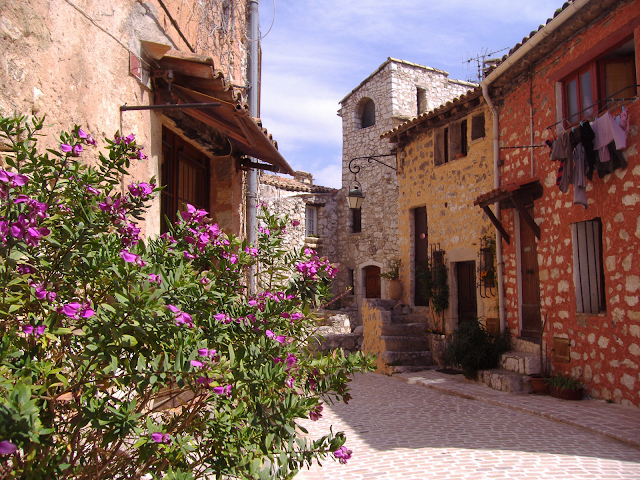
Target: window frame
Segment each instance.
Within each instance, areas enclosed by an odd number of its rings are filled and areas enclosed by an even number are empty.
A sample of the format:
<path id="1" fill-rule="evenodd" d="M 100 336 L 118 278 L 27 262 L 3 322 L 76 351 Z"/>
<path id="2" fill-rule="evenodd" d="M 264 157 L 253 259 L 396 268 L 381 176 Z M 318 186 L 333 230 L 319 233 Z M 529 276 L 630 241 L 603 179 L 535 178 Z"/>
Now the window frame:
<path id="1" fill-rule="evenodd" d="M 351 233 L 361 233 L 362 231 L 361 213 L 361 209 L 350 209 L 351 211 Z"/>
<path id="2" fill-rule="evenodd" d="M 569 74 L 560 79 L 562 103 L 562 111 L 563 123 L 565 127 L 570 127 L 592 118 L 594 114 L 604 108 L 609 100 L 603 100 L 607 97 L 606 90 L 606 65 L 613 63 L 623 63 L 633 61 L 634 85 L 638 82 L 635 50 L 630 54 L 611 57 L 610 55 L 634 39 L 632 35 L 626 38 L 604 52 L 594 57 Z M 591 100 L 589 105 L 584 105 L 582 101 L 583 96 L 581 78 L 586 72 L 590 72 L 591 82 Z M 572 81 L 576 81 L 576 94 L 577 112 L 570 116 L 569 107 L 569 97 L 567 91 L 567 87 Z"/>
<path id="3" fill-rule="evenodd" d="M 606 292 L 603 260 L 602 221 L 597 217 L 593 219 L 571 224 L 572 236 L 574 281 L 576 300 L 576 313 L 581 314 L 587 314 L 594 315 L 606 313 Z"/>
<path id="4" fill-rule="evenodd" d="M 314 205 L 306 204 L 305 209 L 305 237 L 318 237 L 318 211 L 317 206 Z"/>

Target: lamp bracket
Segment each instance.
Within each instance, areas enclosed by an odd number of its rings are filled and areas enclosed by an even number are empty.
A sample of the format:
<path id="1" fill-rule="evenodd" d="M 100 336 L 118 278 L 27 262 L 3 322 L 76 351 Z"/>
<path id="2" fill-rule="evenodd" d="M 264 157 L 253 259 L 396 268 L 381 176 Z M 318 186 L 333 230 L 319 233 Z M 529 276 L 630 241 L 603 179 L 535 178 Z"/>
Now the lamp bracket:
<path id="1" fill-rule="evenodd" d="M 394 157 L 397 155 L 396 154 L 376 155 L 371 155 L 365 156 L 355 157 L 351 159 L 348 166 L 351 173 L 357 174 L 362 168 L 358 165 L 353 165 L 353 162 L 357 160 L 362 160 L 366 159 L 370 163 L 375 162 L 397 171 L 397 168 L 391 165 L 385 163 L 379 160 L 379 158 L 390 157 Z"/>

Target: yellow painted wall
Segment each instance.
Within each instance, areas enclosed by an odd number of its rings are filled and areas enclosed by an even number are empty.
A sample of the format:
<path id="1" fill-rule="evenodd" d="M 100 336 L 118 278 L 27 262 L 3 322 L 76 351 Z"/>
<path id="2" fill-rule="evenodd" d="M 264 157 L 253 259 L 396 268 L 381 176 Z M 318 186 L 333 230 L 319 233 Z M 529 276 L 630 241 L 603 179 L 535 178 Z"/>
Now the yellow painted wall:
<path id="1" fill-rule="evenodd" d="M 466 113 L 468 125 L 468 151 L 466 156 L 438 166 L 434 164 L 434 132 L 447 123 L 412 134 L 399 145 L 398 152 L 400 167 L 398 172 L 399 188 L 399 249 L 403 267 L 401 273 L 405 303 L 413 305 L 414 301 L 413 231 L 414 227 L 413 209 L 426 205 L 428 226 L 429 244 L 438 243 L 445 252 L 445 259 L 449 272 L 450 306 L 445 315 L 445 332 L 450 333 L 457 325 L 457 293 L 454 262 L 475 260 L 477 270 L 479 258 L 480 240 L 483 235 L 489 235 L 495 238 L 494 228 L 488 218 L 479 207 L 473 205 L 474 200 L 480 195 L 493 189 L 494 183 L 492 146 L 490 136 L 492 129 L 492 119 L 490 111 L 483 102 Z M 491 298 L 482 298 L 477 288 L 478 317 L 497 317 L 497 292 L 494 287 Z M 471 141 L 471 118 L 483 112 L 485 119 L 485 137 Z M 431 327 L 441 329 L 442 323 L 431 318 Z M 477 271 L 475 282 L 479 283 Z M 456 121 L 464 117 L 456 117 Z"/>

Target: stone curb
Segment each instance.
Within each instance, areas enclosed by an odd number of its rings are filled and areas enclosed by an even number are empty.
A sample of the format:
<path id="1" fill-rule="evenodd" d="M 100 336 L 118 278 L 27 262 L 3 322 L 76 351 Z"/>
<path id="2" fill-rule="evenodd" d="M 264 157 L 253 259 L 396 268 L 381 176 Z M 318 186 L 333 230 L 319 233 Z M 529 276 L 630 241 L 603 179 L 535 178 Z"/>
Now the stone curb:
<path id="1" fill-rule="evenodd" d="M 640 448 L 640 437 L 636 439 L 624 434 L 629 424 L 623 425 L 609 418 L 607 422 L 611 431 L 606 430 L 600 426 L 595 426 L 576 420 L 571 419 L 559 414 L 544 410 L 544 405 L 519 405 L 512 402 L 519 397 L 525 399 L 532 395 L 511 394 L 490 389 L 489 387 L 465 380 L 459 380 L 443 374 L 438 374 L 432 370 L 424 372 L 399 374 L 392 377 L 410 384 L 416 384 L 448 394 L 454 395 L 513 410 L 518 411 L 575 427 L 622 442 L 633 447 Z M 640 411 L 629 410 L 629 419 L 640 427 Z M 601 408 L 606 408 L 609 404 L 602 403 Z M 571 401 L 571 406 L 580 407 Z M 561 402 L 568 402 L 565 400 L 552 399 Z M 505 396 L 505 400 L 500 399 L 499 395 Z M 598 402 L 594 401 L 584 400 L 580 402 Z M 587 415 L 580 418 L 591 418 Z M 486 388 L 486 392 L 479 390 Z M 622 409 L 627 407 L 617 406 Z M 504 401 L 508 399 L 513 401 Z"/>

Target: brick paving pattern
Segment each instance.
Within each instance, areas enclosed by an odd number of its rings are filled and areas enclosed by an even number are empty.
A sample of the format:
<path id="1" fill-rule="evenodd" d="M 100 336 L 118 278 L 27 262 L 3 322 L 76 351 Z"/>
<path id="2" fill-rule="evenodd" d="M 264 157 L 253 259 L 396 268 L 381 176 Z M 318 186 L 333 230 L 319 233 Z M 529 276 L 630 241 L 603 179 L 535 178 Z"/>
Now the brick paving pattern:
<path id="1" fill-rule="evenodd" d="M 351 384 L 353 398 L 348 405 L 340 404 L 325 406 L 323 418 L 317 422 L 303 422 L 313 438 L 328 433 L 329 424 L 346 433 L 348 439 L 346 446 L 353 451 L 353 457 L 346 466 L 330 460 L 298 473 L 295 480 L 366 480 L 487 479 L 640 480 L 640 447 L 634 444 L 640 432 L 640 410 L 594 401 L 571 402 L 544 396 L 503 394 L 486 387 L 432 371 L 390 377 L 374 374 L 358 375 Z M 623 441 L 605 437 L 618 435 Z"/>

